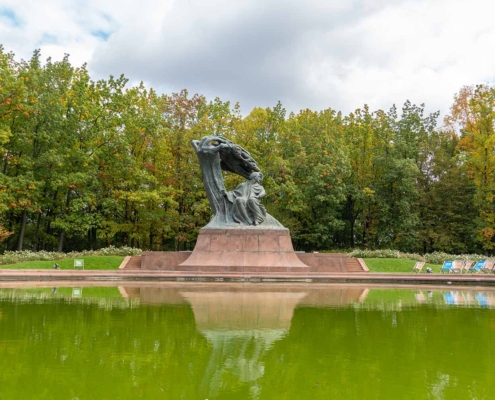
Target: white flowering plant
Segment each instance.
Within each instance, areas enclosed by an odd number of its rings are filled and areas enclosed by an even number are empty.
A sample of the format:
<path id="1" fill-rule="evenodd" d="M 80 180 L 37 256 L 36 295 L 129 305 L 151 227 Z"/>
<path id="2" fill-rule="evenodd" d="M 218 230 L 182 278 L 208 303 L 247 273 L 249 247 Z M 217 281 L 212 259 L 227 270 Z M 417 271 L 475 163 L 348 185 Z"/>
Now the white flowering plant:
<path id="1" fill-rule="evenodd" d="M 97 250 L 86 250 L 79 252 L 68 252 L 70 253 L 41 251 L 36 252 L 28 250 L 18 251 L 7 251 L 2 255 L 0 255 L 0 265 L 16 264 L 28 261 L 48 261 L 69 259 L 87 256 L 130 256 L 141 255 L 142 250 L 140 249 L 129 247 L 118 247 L 111 246 Z"/>

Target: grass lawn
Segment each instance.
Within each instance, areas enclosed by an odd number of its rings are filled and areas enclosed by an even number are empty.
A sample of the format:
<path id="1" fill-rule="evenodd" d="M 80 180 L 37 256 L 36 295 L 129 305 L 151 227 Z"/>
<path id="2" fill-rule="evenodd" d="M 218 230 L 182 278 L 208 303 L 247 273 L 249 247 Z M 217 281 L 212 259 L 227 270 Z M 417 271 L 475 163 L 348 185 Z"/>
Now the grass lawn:
<path id="1" fill-rule="evenodd" d="M 88 256 L 77 258 L 84 260 L 84 270 L 117 270 L 124 258 L 123 256 Z M 65 259 L 67 260 L 47 261 L 32 261 L 15 264 L 0 265 L 0 269 L 53 269 L 53 266 L 56 262 L 60 267 L 60 269 L 67 270 L 73 270 L 74 259 Z"/>
<path id="2" fill-rule="evenodd" d="M 399 273 L 409 273 L 416 262 L 417 261 L 406 260 L 402 259 L 380 258 L 367 258 L 363 259 L 369 269 L 370 272 Z M 421 273 L 426 273 L 426 268 L 431 267 L 434 273 L 440 273 L 441 265 L 433 264 L 425 264 Z"/>
<path id="3" fill-rule="evenodd" d="M 370 271 L 375 272 L 406 273 L 411 272 L 411 269 L 415 263 L 415 261 L 401 259 L 379 258 L 366 258 L 364 260 Z M 85 270 L 117 270 L 124 258 L 123 256 L 89 256 L 80 258 L 84 260 L 84 266 Z M 32 261 L 15 264 L 0 265 L 0 269 L 52 269 L 55 263 L 59 264 L 60 269 L 69 270 L 73 270 L 74 263 L 73 259 L 65 259 L 67 260 L 49 261 Z M 422 272 L 425 272 L 427 267 L 431 267 L 434 273 L 440 273 L 441 265 L 425 264 Z"/>
<path id="4" fill-rule="evenodd" d="M 73 287 L 57 287 L 56 289 L 49 287 L 38 287 L 36 288 L 4 288 L 0 289 L 0 297 L 8 295 L 9 298 L 21 298 L 26 294 L 30 294 L 35 297 L 46 298 L 47 296 L 53 295 L 65 297 L 73 297 Z M 84 298 L 88 297 L 91 298 L 97 297 L 98 298 L 114 298 L 121 299 L 122 295 L 116 286 L 100 287 L 101 286 L 93 287 L 88 286 L 81 289 L 81 297 Z"/>

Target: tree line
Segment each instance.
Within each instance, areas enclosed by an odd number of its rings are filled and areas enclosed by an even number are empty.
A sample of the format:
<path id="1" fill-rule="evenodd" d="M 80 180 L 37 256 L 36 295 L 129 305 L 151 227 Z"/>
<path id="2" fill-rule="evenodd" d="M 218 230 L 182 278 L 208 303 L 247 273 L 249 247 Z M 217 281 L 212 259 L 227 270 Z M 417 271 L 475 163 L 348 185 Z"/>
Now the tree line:
<path id="1" fill-rule="evenodd" d="M 356 248 L 389 248 L 412 252 L 491 252 L 495 245 L 495 131 L 495 88 L 487 85 L 462 88 L 454 99 L 450 113 L 440 125 L 438 113 L 425 114 L 424 105 L 414 105 L 407 101 L 400 110 L 393 106 L 388 110 L 372 111 L 366 106 L 346 115 L 331 109 L 319 111 L 306 110 L 288 114 L 280 103 L 270 108 L 256 108 L 243 117 L 239 105 L 186 92 L 161 95 L 141 84 L 130 88 L 124 76 L 92 81 L 85 66 L 73 67 L 67 55 L 62 61 L 42 61 L 39 50 L 26 62 L 0 48 L 0 250 L 51 250 L 66 251 L 125 245 L 155 250 L 192 249 L 199 230 L 211 217 L 198 162 L 189 141 L 211 134 L 223 135 L 247 149 L 257 161 L 265 177 L 263 184 L 267 193 L 264 203 L 268 211 L 290 230 L 296 248 L 307 251 Z M 226 185 L 230 189 L 240 182 L 238 175 L 226 174 Z"/>

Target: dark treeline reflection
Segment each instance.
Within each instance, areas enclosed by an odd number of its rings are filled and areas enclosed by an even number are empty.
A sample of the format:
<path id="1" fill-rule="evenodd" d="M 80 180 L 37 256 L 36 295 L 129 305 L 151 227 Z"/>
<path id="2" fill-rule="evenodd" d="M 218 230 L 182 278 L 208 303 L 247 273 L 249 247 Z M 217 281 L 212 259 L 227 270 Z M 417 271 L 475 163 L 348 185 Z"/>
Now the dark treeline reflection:
<path id="1" fill-rule="evenodd" d="M 439 398 L 460 399 L 469 398 L 488 399 L 495 395 L 495 379 L 491 370 L 495 353 L 491 342 L 494 334 L 493 311 L 484 304 L 473 304 L 461 307 L 450 305 L 445 295 L 453 294 L 474 299 L 480 293 L 467 291 L 450 292 L 348 288 L 265 287 L 245 290 L 241 287 L 189 287 L 185 286 L 169 288 L 119 288 L 124 298 L 115 298 L 115 287 L 88 297 L 91 288 L 74 291 L 62 288 L 22 290 L 0 288 L 0 398 L 65 399 L 69 398 L 132 399 L 270 399 L 339 398 L 354 399 Z M 485 297 L 491 299 L 491 293 L 483 292 Z"/>
<path id="2" fill-rule="evenodd" d="M 305 110 L 288 114 L 280 103 L 270 108 L 256 108 L 242 115 L 239 105 L 216 99 L 209 101 L 203 96 L 180 93 L 161 95 L 141 84 L 130 88 L 124 76 L 92 81 L 85 65 L 75 68 L 66 56 L 61 62 L 43 61 L 38 50 L 29 61 L 19 61 L 0 46 L 0 234 L 1 250 L 78 250 L 127 245 L 147 250 L 187 250 L 192 248 L 199 230 L 211 217 L 196 156 L 190 144 L 191 140 L 215 133 L 227 137 L 249 150 L 265 175 L 264 185 L 268 195 L 263 200 L 268 211 L 290 229 L 296 250 L 364 248 L 387 248 L 419 252 L 445 251 L 452 253 L 491 251 L 495 245 L 494 164 L 495 89 L 487 86 L 461 88 L 443 125 L 438 119 L 438 113 L 425 115 L 425 106 L 406 102 L 399 109 L 390 104 L 390 110 L 370 110 L 366 105 L 346 115 L 330 108 L 320 111 Z M 240 182 L 235 174 L 226 177 L 228 190 Z"/>

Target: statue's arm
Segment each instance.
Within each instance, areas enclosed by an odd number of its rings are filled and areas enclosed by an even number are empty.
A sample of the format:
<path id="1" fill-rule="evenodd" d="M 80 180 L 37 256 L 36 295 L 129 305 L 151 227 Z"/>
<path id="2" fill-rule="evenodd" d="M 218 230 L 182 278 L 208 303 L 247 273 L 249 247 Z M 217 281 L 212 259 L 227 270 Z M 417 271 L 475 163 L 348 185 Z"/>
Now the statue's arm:
<path id="1" fill-rule="evenodd" d="M 257 197 L 257 198 L 261 199 L 262 198 L 266 195 L 266 192 L 264 188 L 262 186 L 262 190 L 261 191 Z"/>

